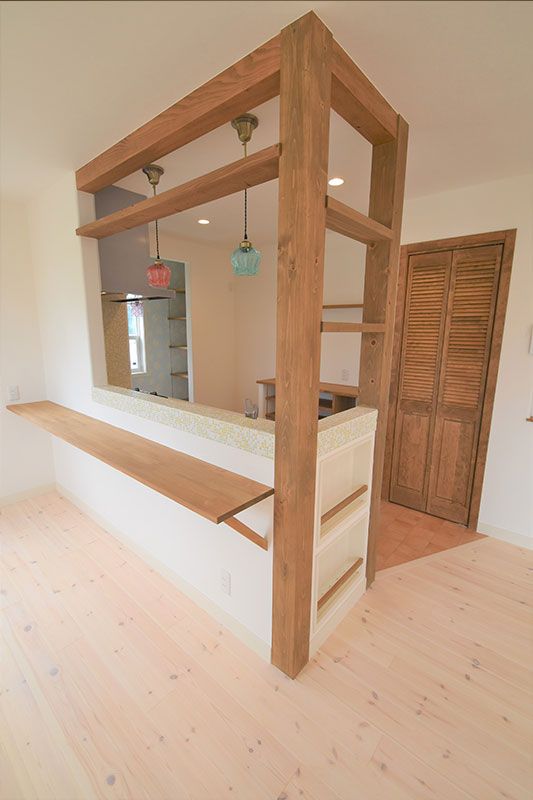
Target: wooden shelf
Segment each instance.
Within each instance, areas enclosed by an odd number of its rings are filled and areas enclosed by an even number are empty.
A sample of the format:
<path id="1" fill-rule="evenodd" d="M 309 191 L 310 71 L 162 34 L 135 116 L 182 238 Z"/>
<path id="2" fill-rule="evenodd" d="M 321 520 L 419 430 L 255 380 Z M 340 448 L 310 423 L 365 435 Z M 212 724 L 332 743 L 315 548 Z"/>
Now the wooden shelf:
<path id="1" fill-rule="evenodd" d="M 359 558 L 347 568 L 341 575 L 322 595 L 318 600 L 317 605 L 319 611 L 333 596 L 337 592 L 360 568 L 363 563 L 363 558 Z"/>
<path id="2" fill-rule="evenodd" d="M 207 519 L 218 524 L 273 494 L 272 488 L 121 429 L 48 401 L 7 406 L 8 410 L 20 416 L 123 473 Z"/>
<path id="3" fill-rule="evenodd" d="M 173 377 L 177 377 L 185 379 L 188 379 L 188 373 L 184 372 L 171 372 L 171 376 Z"/>
<path id="4" fill-rule="evenodd" d="M 385 324 L 381 323 L 360 323 L 338 322 L 330 322 L 322 321 L 321 326 L 321 333 L 384 333 L 385 329 Z"/>
<path id="5" fill-rule="evenodd" d="M 324 309 L 356 309 L 363 308 L 363 303 L 357 303 L 355 304 L 326 304 L 321 307 Z"/>
<path id="6" fill-rule="evenodd" d="M 168 320 L 185 320 L 187 319 L 186 316 L 180 316 L 182 317 L 176 316 L 174 317 L 168 317 Z"/>
<path id="7" fill-rule="evenodd" d="M 326 200 L 326 228 L 368 245 L 374 245 L 380 242 L 392 240 L 392 230 L 341 202 L 327 195 Z"/>
<path id="8" fill-rule="evenodd" d="M 329 393 L 335 396 L 343 396 L 356 398 L 359 394 L 359 387 L 350 385 L 327 383 L 320 382 L 319 387 L 319 391 L 322 392 Z M 271 378 L 269 379 L 260 379 L 255 382 L 258 384 L 275 386 L 275 378 Z M 271 395 L 271 397 L 275 397 L 275 395 Z"/>
<path id="9" fill-rule="evenodd" d="M 326 512 L 321 517 L 321 525 L 329 520 L 358 498 L 368 490 L 368 485 L 362 485 L 356 490 Z"/>

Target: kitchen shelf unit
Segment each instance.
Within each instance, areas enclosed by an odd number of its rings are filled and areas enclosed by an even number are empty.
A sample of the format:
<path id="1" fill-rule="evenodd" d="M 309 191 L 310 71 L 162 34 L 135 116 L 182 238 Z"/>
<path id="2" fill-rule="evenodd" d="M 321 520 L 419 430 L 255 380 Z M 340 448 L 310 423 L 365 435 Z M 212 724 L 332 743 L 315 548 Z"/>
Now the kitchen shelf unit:
<path id="1" fill-rule="evenodd" d="M 310 651 L 314 652 L 333 630 L 347 610 L 354 605 L 366 589 L 366 564 L 374 443 L 374 433 L 370 433 L 318 459 L 313 557 Z"/>
<path id="2" fill-rule="evenodd" d="M 356 407 L 359 387 L 351 385 L 337 384 L 322 382 L 319 385 L 318 417 L 319 419 Z M 256 380 L 259 387 L 258 403 L 259 407 L 259 417 L 275 420 L 275 378 Z"/>

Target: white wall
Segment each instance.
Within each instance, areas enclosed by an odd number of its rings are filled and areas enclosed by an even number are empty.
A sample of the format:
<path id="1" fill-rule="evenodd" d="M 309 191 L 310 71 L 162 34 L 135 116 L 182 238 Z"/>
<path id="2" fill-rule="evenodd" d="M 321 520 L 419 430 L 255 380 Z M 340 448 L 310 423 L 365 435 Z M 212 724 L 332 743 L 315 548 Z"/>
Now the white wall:
<path id="1" fill-rule="evenodd" d="M 0 415 L 0 503 L 15 499 L 16 495 L 52 484 L 54 480 L 52 453 L 50 438 L 47 434 L 29 426 L 5 408 L 9 387 L 18 385 L 22 400 L 27 402 L 43 399 L 46 395 L 38 321 L 38 302 L 35 292 L 33 271 L 28 242 L 27 207 L 19 202 L 2 197 L 0 211 L 0 394 L 1 398 Z"/>
<path id="2" fill-rule="evenodd" d="M 99 268 L 96 242 L 75 237 L 75 228 L 91 214 L 91 199 L 76 192 L 73 173 L 66 172 L 31 206 L 30 229 L 47 384 L 46 395 L 49 399 L 236 472 L 272 485 L 274 463 L 270 460 L 99 405 L 91 400 L 92 383 L 105 383 L 105 367 L 101 317 Z M 105 522 L 110 528 L 181 581 L 196 598 L 265 655 L 269 654 L 271 622 L 271 553 L 258 548 L 224 525 L 216 526 L 82 452 L 58 440 L 52 440 L 57 483 Z M 204 280 L 212 287 L 213 297 L 196 311 L 199 331 L 192 334 L 201 337 L 203 324 L 217 347 L 211 366 L 215 373 L 226 351 L 232 355 L 232 313 L 228 315 L 229 340 L 225 345 L 220 320 L 233 303 L 225 280 L 216 273 L 219 263 L 209 250 L 192 244 L 167 255 L 197 265 L 197 276 L 192 278 L 192 303 L 196 289 Z M 261 533 L 271 536 L 272 505 L 270 500 L 244 512 L 243 519 Z M 232 572 L 232 596 L 223 595 L 220 586 L 220 569 Z M 212 373 L 203 384 L 200 364 L 200 399 L 208 402 L 213 380 Z M 29 424 L 19 421 L 29 431 L 35 431 Z M 83 206 L 80 220 L 79 200 Z"/>
<path id="3" fill-rule="evenodd" d="M 521 537 L 533 538 L 533 424 L 524 421 L 532 412 L 533 382 L 533 356 L 527 354 L 533 321 L 533 176 L 523 176 L 499 181 L 407 201 L 405 210 L 402 241 L 406 243 L 513 228 L 518 229 L 491 430 L 481 504 L 479 530 L 519 541 Z"/>

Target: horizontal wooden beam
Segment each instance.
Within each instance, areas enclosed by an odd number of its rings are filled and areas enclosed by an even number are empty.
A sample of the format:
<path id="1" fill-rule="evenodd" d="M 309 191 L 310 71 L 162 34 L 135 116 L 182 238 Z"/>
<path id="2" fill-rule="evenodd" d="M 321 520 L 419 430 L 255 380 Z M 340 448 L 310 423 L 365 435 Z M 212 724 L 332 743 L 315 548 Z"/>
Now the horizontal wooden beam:
<path id="1" fill-rule="evenodd" d="M 224 521 L 227 525 L 263 549 L 268 551 L 268 543 L 267 539 L 254 531 L 249 527 L 235 517 L 230 517 Z"/>
<path id="2" fill-rule="evenodd" d="M 145 224 L 235 193 L 256 185 L 272 180 L 278 176 L 279 166 L 280 145 L 274 145 L 179 186 L 120 210 L 100 219 L 82 226 L 76 230 L 77 235 L 100 239 Z"/>
<path id="3" fill-rule="evenodd" d="M 272 488 L 240 475 L 216 466 L 122 429 L 49 401 L 10 405 L 7 409 L 110 466 L 207 519 L 218 524 L 273 494 Z"/>
<path id="4" fill-rule="evenodd" d="M 331 107 L 374 146 L 395 139 L 397 130 L 397 113 L 390 105 L 340 45 L 334 41 L 332 56 L 332 86 Z"/>
<path id="5" fill-rule="evenodd" d="M 228 122 L 234 117 L 263 103 L 279 94 L 280 51 L 280 36 L 278 35 L 259 47 L 124 138 L 82 167 L 76 173 L 76 183 L 79 190 L 93 193 L 120 180 L 153 161 L 173 151 Z"/>
<path id="6" fill-rule="evenodd" d="M 321 307 L 324 309 L 348 309 L 363 308 L 363 303 L 357 303 L 355 304 L 326 304 Z"/>
<path id="7" fill-rule="evenodd" d="M 322 321 L 321 326 L 321 333 L 383 333 L 385 330 L 385 325 L 382 323 L 361 323 L 339 322 L 330 322 Z"/>
<path id="8" fill-rule="evenodd" d="M 365 244 L 372 245 L 382 241 L 390 241 L 392 237 L 392 231 L 380 223 L 366 216 L 345 204 L 327 195 L 326 200 L 326 228 Z"/>
<path id="9" fill-rule="evenodd" d="M 333 596 L 359 569 L 363 563 L 363 558 L 358 558 L 340 577 L 319 599 L 317 603 L 318 610 L 320 610 Z"/>
<path id="10" fill-rule="evenodd" d="M 326 512 L 321 517 L 321 524 L 323 524 L 336 515 L 368 490 L 368 485 L 361 485 L 360 487 L 341 501 Z"/>

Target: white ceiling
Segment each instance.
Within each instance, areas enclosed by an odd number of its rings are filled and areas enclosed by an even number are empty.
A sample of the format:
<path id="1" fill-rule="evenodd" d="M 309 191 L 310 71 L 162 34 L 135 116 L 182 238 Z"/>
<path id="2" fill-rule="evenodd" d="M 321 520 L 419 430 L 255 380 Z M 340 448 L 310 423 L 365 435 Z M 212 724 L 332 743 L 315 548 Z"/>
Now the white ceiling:
<path id="1" fill-rule="evenodd" d="M 54 179 L 55 172 L 78 167 L 276 33 L 291 20 L 314 8 L 343 46 L 410 125 L 407 196 L 415 196 L 533 171 L 533 2 L 269 2 L 1 2 L 1 190 L 30 197 Z M 331 127 L 330 174 L 343 174 L 347 183 L 334 194 L 364 211 L 368 185 L 369 146 L 335 115 Z M 241 156 L 235 132 L 227 125 L 160 161 L 166 168 L 162 190 Z M 233 197 L 172 218 L 165 223 L 182 236 L 219 241 L 239 241 L 242 197 Z M 276 222 L 276 182 L 250 191 L 251 236 L 261 241 L 270 238 Z M 277 100 L 257 109 L 260 120 L 252 150 L 277 142 Z M 131 176 L 122 185 L 145 192 L 144 176 Z M 201 215 L 212 219 L 211 226 L 199 226 L 196 221 Z"/>

